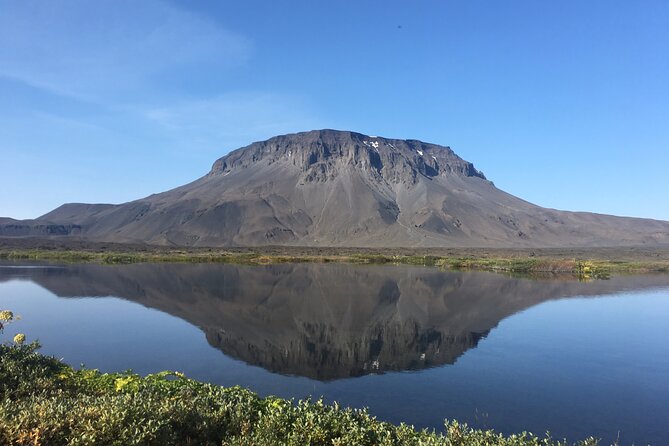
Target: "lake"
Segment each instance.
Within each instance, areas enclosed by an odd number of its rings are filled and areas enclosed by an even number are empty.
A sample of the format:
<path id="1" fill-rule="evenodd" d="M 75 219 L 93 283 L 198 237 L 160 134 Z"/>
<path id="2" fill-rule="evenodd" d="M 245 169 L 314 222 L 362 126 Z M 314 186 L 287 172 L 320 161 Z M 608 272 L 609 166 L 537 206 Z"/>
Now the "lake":
<path id="1" fill-rule="evenodd" d="M 41 342 L 43 351 L 73 365 L 112 371 L 131 369 L 143 375 L 167 369 L 180 371 L 192 378 L 228 386 L 241 385 L 259 393 L 291 398 L 318 397 L 356 407 L 366 406 L 380 419 L 440 430 L 445 417 L 508 433 L 526 430 L 574 440 L 592 435 L 624 444 L 669 444 L 669 275 L 614 276 L 609 280 L 579 281 L 566 277 L 524 278 L 481 272 L 450 272 L 428 267 L 327 264 L 290 264 L 250 266 L 208 264 L 62 265 L 0 263 L 0 309 L 10 309 L 23 318 L 0 335 L 7 342 L 18 330 Z"/>

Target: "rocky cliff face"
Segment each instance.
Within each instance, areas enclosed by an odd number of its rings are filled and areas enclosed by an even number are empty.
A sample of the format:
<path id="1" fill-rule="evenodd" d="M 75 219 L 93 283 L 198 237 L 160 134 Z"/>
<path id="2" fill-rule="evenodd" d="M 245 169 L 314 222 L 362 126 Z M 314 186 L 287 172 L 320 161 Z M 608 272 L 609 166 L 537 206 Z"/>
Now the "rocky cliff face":
<path id="1" fill-rule="evenodd" d="M 275 163 L 280 162 L 296 167 L 301 172 L 300 183 L 333 181 L 340 175 L 346 174 L 348 169 L 355 168 L 368 173 L 371 178 L 381 183 L 396 184 L 415 184 L 419 175 L 431 178 L 436 176 L 457 175 L 485 179 L 485 176 L 474 168 L 473 164 L 461 159 L 449 148 L 414 140 L 401 140 L 362 135 L 358 133 L 321 130 L 311 132 L 273 137 L 267 141 L 254 143 L 244 148 L 237 150 L 215 162 L 209 176 L 225 175 L 237 168 L 248 168 L 259 162 Z"/>
<path id="2" fill-rule="evenodd" d="M 669 244 L 669 222 L 560 211 L 539 207 L 501 191 L 470 163 L 457 156 L 450 148 L 414 140 L 396 140 L 343 131 L 320 130 L 275 137 L 234 151 L 215 162 L 210 172 L 194 182 L 172 190 L 120 205 L 67 204 L 35 220 L 32 230 L 26 222 L 20 232 L 0 222 L 0 231 L 5 235 L 46 235 L 44 227 L 72 228 L 57 234 L 78 236 L 96 241 L 188 246 L 251 246 L 274 245 L 375 247 L 449 247 L 523 247 L 616 246 Z"/>

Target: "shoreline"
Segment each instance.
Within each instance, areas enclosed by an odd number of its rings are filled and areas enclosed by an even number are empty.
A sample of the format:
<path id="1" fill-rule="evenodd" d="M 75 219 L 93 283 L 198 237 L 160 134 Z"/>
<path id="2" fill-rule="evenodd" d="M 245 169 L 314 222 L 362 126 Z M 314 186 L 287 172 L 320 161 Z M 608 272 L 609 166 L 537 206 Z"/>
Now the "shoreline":
<path id="1" fill-rule="evenodd" d="M 137 263 L 226 263 L 248 265 L 261 265 L 285 263 L 401 264 L 438 267 L 449 270 L 474 270 L 507 273 L 544 273 L 567 274 L 580 278 L 606 278 L 612 274 L 669 273 L 669 248 L 642 247 L 577 248 L 361 248 L 296 247 L 288 246 L 213 248 L 170 247 L 146 245 L 131 245 L 74 241 L 19 239 L 0 239 L 0 260 L 15 261 L 55 261 L 71 263 L 126 264 Z"/>

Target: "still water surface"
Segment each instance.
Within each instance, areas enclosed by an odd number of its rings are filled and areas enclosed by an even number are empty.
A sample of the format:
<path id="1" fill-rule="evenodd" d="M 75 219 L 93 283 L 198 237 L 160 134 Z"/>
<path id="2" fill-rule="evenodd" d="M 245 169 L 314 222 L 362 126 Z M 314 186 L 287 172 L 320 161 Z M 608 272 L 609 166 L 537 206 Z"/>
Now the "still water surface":
<path id="1" fill-rule="evenodd" d="M 585 283 L 561 278 L 535 280 L 476 272 L 444 272 L 437 269 L 406 266 L 361 266 L 330 264 L 307 264 L 262 266 L 145 264 L 122 266 L 74 265 L 69 266 L 0 264 L 0 307 L 22 315 L 22 320 L 5 332 L 3 341 L 19 330 L 42 342 L 42 350 L 76 366 L 81 364 L 104 371 L 133 370 L 142 374 L 168 369 L 185 372 L 189 377 L 228 386 L 243 385 L 257 392 L 290 398 L 319 397 L 356 407 L 366 406 L 381 419 L 440 429 L 444 418 L 460 420 L 480 428 L 492 428 L 508 433 L 525 430 L 573 439 L 594 435 L 609 441 L 619 437 L 621 444 L 669 444 L 669 275 L 626 276 Z"/>

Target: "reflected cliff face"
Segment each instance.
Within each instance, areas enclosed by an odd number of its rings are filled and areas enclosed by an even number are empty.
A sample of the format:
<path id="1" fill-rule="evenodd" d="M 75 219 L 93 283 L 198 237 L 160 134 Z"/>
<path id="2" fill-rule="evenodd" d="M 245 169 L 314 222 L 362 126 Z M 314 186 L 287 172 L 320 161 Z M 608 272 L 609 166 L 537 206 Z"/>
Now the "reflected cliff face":
<path id="1" fill-rule="evenodd" d="M 568 280 L 528 280 L 487 273 L 442 272 L 437 269 L 405 266 L 358 266 L 334 264 L 295 264 L 260 266 L 139 264 L 124 266 L 78 265 L 53 268 L 0 268 L 0 281 L 19 277 L 36 282 L 61 297 L 112 296 L 127 299 L 181 318 L 201 328 L 211 345 L 231 356 L 275 372 L 328 380 L 388 371 L 413 370 L 453 363 L 467 350 L 475 347 L 503 318 L 547 300 L 575 296 L 592 296 L 634 289 L 669 285 L 669 276 L 647 276 L 615 277 L 610 280 L 585 283 Z"/>

